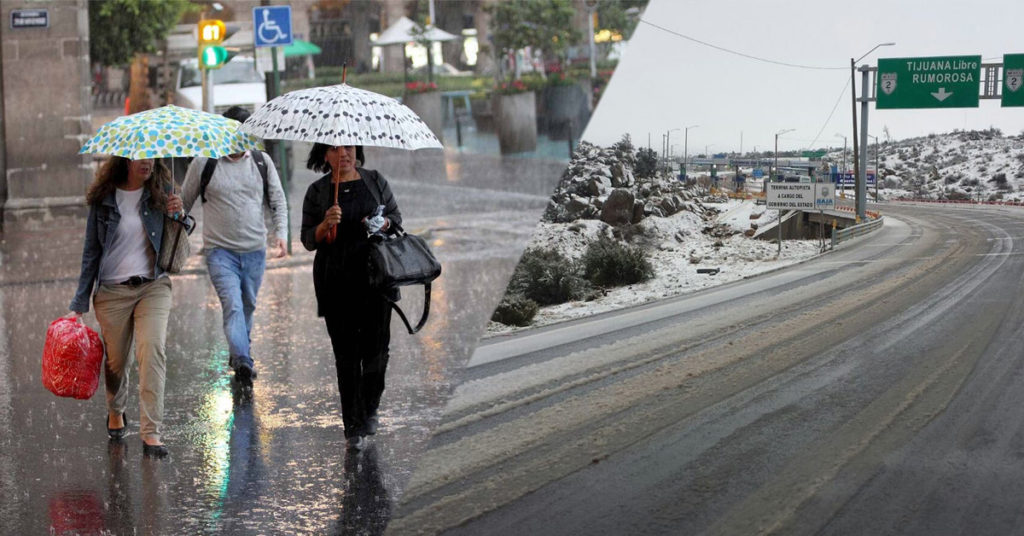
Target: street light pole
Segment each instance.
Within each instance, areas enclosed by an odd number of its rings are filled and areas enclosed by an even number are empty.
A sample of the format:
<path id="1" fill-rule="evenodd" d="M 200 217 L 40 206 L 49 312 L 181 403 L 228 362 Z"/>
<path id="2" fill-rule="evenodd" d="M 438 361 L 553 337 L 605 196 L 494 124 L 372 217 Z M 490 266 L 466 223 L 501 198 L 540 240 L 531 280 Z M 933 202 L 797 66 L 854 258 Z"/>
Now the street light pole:
<path id="1" fill-rule="evenodd" d="M 774 164 L 773 173 L 777 176 L 778 158 L 778 139 L 780 135 L 793 131 L 795 129 L 785 129 L 787 130 L 778 131 L 775 135 L 775 143 Z M 778 230 L 778 251 L 777 256 L 781 258 L 782 228 L 782 209 L 779 210 L 777 226 Z M 769 182 L 773 182 L 771 174 L 769 177 Z"/>
<path id="2" fill-rule="evenodd" d="M 839 182 L 843 183 L 843 189 L 845 192 L 845 174 L 847 170 L 846 168 L 847 162 L 846 158 L 847 152 L 847 136 L 842 134 L 836 133 L 836 137 L 840 137 L 844 139 L 844 145 L 842 166 L 840 172 L 840 177 Z"/>
<path id="3" fill-rule="evenodd" d="M 687 177 L 688 153 L 688 130 L 692 128 L 696 128 L 700 125 L 692 125 L 684 128 L 684 147 L 683 170 L 683 175 L 685 180 Z"/>
<path id="4" fill-rule="evenodd" d="M 671 132 L 680 130 L 680 128 L 675 128 L 668 130 L 665 135 L 666 145 L 666 157 L 667 159 L 668 155 L 670 144 L 670 136 Z"/>
<path id="5" fill-rule="evenodd" d="M 856 60 L 851 58 L 850 68 L 851 76 L 851 93 L 853 136 L 853 148 L 854 170 L 857 184 L 856 193 L 856 209 L 857 215 L 863 219 L 864 215 L 863 213 L 865 200 L 860 197 L 862 194 L 866 198 L 866 190 L 863 194 L 862 189 L 860 185 L 862 180 L 860 169 L 859 146 L 857 132 L 856 87 L 855 64 L 878 48 L 884 46 L 895 46 L 895 42 L 881 43 L 876 45 L 866 53 Z M 865 83 L 862 98 L 865 99 L 863 107 L 866 113 L 867 100 L 867 88 Z M 866 73 L 864 79 L 866 82 Z"/>
<path id="6" fill-rule="evenodd" d="M 878 185 L 880 176 L 879 169 L 879 147 L 878 140 L 877 136 L 871 135 L 869 134 L 868 136 L 874 139 L 875 147 L 875 200 L 876 204 L 879 200 L 878 193 Z"/>

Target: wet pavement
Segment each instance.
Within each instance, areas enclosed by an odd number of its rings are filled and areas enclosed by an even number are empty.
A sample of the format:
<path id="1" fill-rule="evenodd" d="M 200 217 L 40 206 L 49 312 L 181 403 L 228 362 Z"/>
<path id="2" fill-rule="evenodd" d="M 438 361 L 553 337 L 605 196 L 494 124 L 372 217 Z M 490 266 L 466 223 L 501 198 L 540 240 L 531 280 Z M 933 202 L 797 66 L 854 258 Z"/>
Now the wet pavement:
<path id="1" fill-rule="evenodd" d="M 449 150 L 409 152 L 367 149 L 368 164 L 389 178 L 410 231 L 426 236 L 445 270 L 432 289 L 431 318 L 422 332 L 411 337 L 394 318 L 390 363 L 379 431 L 366 451 L 356 455 L 345 451 L 333 357 L 323 321 L 316 317 L 311 273 L 312 255 L 293 240 L 293 257 L 269 262 L 256 312 L 252 348 L 259 374 L 251 397 L 241 396 L 230 378 L 219 304 L 199 256 L 192 257 L 184 274 L 173 276 L 173 307 L 168 332 L 165 440 L 172 453 L 166 460 L 144 459 L 138 432 L 137 374 L 133 372 L 128 435 L 122 443 L 107 442 L 103 385 L 89 401 L 58 398 L 41 387 L 40 357 L 48 324 L 65 313 L 76 286 L 84 226 L 3 234 L 0 250 L 0 534 L 381 534 L 445 405 L 453 375 L 466 362 L 566 161 L 540 158 L 503 158 Z M 317 175 L 298 169 L 289 191 L 292 232 L 297 232 L 304 189 Z M 403 308 L 415 316 L 422 305 L 422 290 L 412 287 L 403 290 Z M 306 152 L 299 146 L 294 153 L 304 161 Z M 93 313 L 84 320 L 97 329 Z"/>

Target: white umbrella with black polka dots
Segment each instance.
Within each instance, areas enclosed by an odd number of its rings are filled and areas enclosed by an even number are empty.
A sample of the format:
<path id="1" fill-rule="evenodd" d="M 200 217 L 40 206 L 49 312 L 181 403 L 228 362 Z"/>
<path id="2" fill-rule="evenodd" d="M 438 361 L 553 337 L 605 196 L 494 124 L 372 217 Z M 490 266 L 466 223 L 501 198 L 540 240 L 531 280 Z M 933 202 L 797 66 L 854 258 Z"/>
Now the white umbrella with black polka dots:
<path id="1" fill-rule="evenodd" d="M 335 146 L 356 145 L 386 147 L 403 149 L 440 148 L 444 147 L 427 125 L 410 109 L 393 98 L 343 84 L 292 91 L 271 100 L 257 110 L 239 127 L 242 131 L 262 138 L 314 142 Z"/>

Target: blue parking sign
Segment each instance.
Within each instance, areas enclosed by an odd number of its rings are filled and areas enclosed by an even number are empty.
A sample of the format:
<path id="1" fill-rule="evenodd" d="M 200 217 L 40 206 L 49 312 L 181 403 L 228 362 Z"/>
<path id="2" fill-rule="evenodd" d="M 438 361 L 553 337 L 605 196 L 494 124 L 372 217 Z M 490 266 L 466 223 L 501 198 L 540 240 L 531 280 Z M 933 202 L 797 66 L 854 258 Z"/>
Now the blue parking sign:
<path id="1" fill-rule="evenodd" d="M 292 30 L 291 6 L 265 6 L 253 8 L 253 31 L 255 47 L 280 46 L 286 46 L 292 44 L 293 39 Z"/>

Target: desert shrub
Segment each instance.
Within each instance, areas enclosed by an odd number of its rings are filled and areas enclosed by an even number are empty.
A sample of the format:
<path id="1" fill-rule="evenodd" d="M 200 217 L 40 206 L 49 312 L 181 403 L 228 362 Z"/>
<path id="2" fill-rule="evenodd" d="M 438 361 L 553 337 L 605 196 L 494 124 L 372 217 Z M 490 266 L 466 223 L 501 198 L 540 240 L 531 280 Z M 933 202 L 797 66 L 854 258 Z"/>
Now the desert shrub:
<path id="1" fill-rule="evenodd" d="M 580 262 L 584 278 L 592 284 L 602 287 L 610 287 L 627 285 L 645 281 L 653 277 L 654 269 L 643 249 L 626 245 L 606 237 L 603 237 L 597 241 L 590 243 Z"/>
<path id="2" fill-rule="evenodd" d="M 530 324 L 539 309 L 539 305 L 534 301 L 518 293 L 506 293 L 496 308 L 491 319 L 502 324 L 522 327 Z"/>
<path id="3" fill-rule="evenodd" d="M 658 162 L 658 158 L 656 153 L 653 149 L 647 148 L 642 148 L 637 151 L 636 162 L 634 172 L 637 178 L 643 179 L 652 178 L 657 170 Z"/>
<path id="4" fill-rule="evenodd" d="M 586 282 L 579 276 L 576 265 L 558 251 L 551 249 L 531 248 L 525 252 L 516 267 L 509 284 L 507 293 L 517 293 L 541 305 L 553 305 L 584 297 L 588 290 Z"/>
<path id="5" fill-rule="evenodd" d="M 1009 187 L 1008 181 L 1005 173 L 997 173 L 987 182 L 995 184 L 997 188 L 1004 190 L 1008 189 Z"/>

